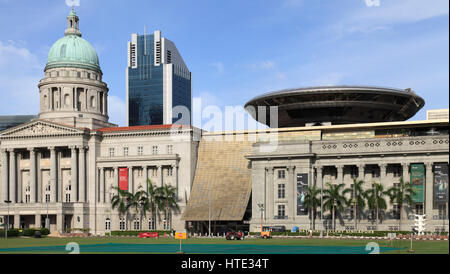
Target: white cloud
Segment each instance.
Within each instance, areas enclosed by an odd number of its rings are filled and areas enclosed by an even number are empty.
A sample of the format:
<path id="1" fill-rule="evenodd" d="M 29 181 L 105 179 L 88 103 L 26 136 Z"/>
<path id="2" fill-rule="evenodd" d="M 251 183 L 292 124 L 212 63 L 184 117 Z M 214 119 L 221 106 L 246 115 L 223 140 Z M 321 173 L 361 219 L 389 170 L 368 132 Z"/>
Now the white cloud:
<path id="1" fill-rule="evenodd" d="M 397 24 L 403 24 L 412 23 L 449 14 L 449 0 L 443 0 L 428 1 L 418 0 L 401 0 L 391 1 L 381 0 L 379 6 L 373 6 L 369 7 L 365 4 L 360 8 L 351 14 L 346 14 L 344 19 L 334 24 L 331 29 L 337 36 L 338 39 L 347 34 L 358 33 L 368 33 L 387 30 L 393 28 L 391 27 Z"/>
<path id="2" fill-rule="evenodd" d="M 215 62 L 210 64 L 217 69 L 218 74 L 222 74 L 224 71 L 224 64 L 221 62 Z"/>
<path id="3" fill-rule="evenodd" d="M 117 124 L 119 126 L 125 126 L 127 125 L 126 116 L 126 101 L 119 97 L 114 95 L 108 95 L 108 108 L 109 122 Z"/>
<path id="4" fill-rule="evenodd" d="M 37 57 L 24 46 L 26 43 L 22 41 L 17 42 L 13 41 L 4 42 L 0 41 L 0 92 L 1 96 L 0 105 L 0 114 L 30 114 L 37 115 L 39 111 L 39 91 L 37 86 L 39 81 L 42 77 L 42 67 L 39 62 Z"/>
<path id="5" fill-rule="evenodd" d="M 253 69 L 273 69 L 275 67 L 275 63 L 273 61 L 267 60 L 269 61 L 263 61 L 259 63 L 255 64 L 251 64 L 250 67 Z"/>

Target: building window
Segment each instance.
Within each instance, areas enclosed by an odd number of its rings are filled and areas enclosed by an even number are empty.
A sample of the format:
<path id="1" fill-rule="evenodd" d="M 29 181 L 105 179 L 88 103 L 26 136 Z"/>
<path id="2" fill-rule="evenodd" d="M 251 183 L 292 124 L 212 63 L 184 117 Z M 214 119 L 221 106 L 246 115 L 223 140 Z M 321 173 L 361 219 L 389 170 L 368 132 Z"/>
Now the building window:
<path id="1" fill-rule="evenodd" d="M 156 224 L 154 219 L 150 219 L 152 220 L 149 220 L 149 228 L 148 226 L 149 230 L 155 230 L 156 228 Z"/>
<path id="2" fill-rule="evenodd" d="M 109 218 L 107 218 L 105 222 L 105 230 L 110 231 L 111 229 L 111 222 Z"/>
<path id="3" fill-rule="evenodd" d="M 401 167 L 398 165 L 394 165 L 392 168 L 394 178 L 395 177 L 401 177 L 402 173 Z"/>
<path id="4" fill-rule="evenodd" d="M 394 203 L 392 212 L 393 216 L 393 219 L 400 219 L 400 210 L 399 205 L 395 204 Z"/>
<path id="5" fill-rule="evenodd" d="M 139 219 L 135 219 L 133 222 L 133 226 L 134 230 L 140 230 L 140 223 Z"/>
<path id="6" fill-rule="evenodd" d="M 29 203 L 30 201 L 30 194 L 26 194 L 25 197 L 25 203 Z"/>
<path id="7" fill-rule="evenodd" d="M 166 230 L 170 229 L 170 221 L 166 220 L 163 220 L 163 229 Z"/>
<path id="8" fill-rule="evenodd" d="M 173 145 L 167 145 L 167 154 L 172 154 L 173 152 Z"/>
<path id="9" fill-rule="evenodd" d="M 415 207 L 415 214 L 422 215 L 423 213 L 423 204 L 416 204 Z"/>
<path id="10" fill-rule="evenodd" d="M 278 184 L 278 198 L 280 199 L 284 199 L 285 197 L 285 184 Z"/>
<path id="11" fill-rule="evenodd" d="M 358 168 L 355 166 L 350 166 L 350 172 L 351 178 L 357 178 L 358 176 Z"/>
<path id="12" fill-rule="evenodd" d="M 158 146 L 153 146 L 152 149 L 152 153 L 153 155 L 157 155 L 158 153 Z"/>
<path id="13" fill-rule="evenodd" d="M 45 194 L 45 199 L 46 203 L 49 203 L 50 201 L 50 194 Z"/>
<path id="14" fill-rule="evenodd" d="M 143 147 L 142 146 L 138 146 L 138 156 L 142 156 L 143 154 Z"/>
<path id="15" fill-rule="evenodd" d="M 167 174 L 168 176 L 172 176 L 173 172 L 173 168 L 168 168 L 167 170 Z"/>
<path id="16" fill-rule="evenodd" d="M 121 230 L 125 230 L 126 225 L 125 227 L 125 221 L 122 217 L 119 222 L 119 229 Z"/>
<path id="17" fill-rule="evenodd" d="M 70 193 L 66 193 L 65 198 L 66 198 L 65 202 L 70 203 Z"/>
<path id="18" fill-rule="evenodd" d="M 77 72 L 77 77 L 80 78 L 81 78 L 81 72 Z"/>
<path id="19" fill-rule="evenodd" d="M 380 174 L 374 167 L 371 171 L 372 178 L 379 178 L 380 176 Z"/>
<path id="20" fill-rule="evenodd" d="M 112 157 L 114 156 L 114 148 L 109 148 L 109 156 Z"/>
<path id="21" fill-rule="evenodd" d="M 438 206 L 439 212 L 439 219 L 446 219 L 447 213 L 447 209 L 446 204 L 439 204 L 439 208 Z"/>
<path id="22" fill-rule="evenodd" d="M 278 170 L 278 179 L 285 179 L 285 170 Z"/>
<path id="23" fill-rule="evenodd" d="M 123 150 L 123 154 L 124 156 L 128 156 L 128 149 L 129 151 L 128 147 L 124 147 Z"/>
<path id="24" fill-rule="evenodd" d="M 285 205 L 278 205 L 278 217 L 282 219 L 285 218 Z"/>

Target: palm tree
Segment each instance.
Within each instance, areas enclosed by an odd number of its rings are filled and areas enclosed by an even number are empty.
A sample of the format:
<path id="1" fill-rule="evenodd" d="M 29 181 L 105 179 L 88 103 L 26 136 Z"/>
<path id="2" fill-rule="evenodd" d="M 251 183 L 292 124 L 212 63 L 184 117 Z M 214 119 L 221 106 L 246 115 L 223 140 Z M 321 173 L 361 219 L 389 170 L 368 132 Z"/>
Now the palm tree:
<path id="1" fill-rule="evenodd" d="M 156 213 L 157 215 L 157 205 L 161 203 L 157 200 L 160 198 L 158 194 L 158 188 L 152 183 L 150 179 L 147 179 L 148 187 L 147 191 L 145 193 L 145 199 L 143 196 L 142 208 L 143 206 L 144 216 L 146 211 L 149 211 L 150 215 L 150 219 L 153 224 L 154 217 Z M 159 219 L 160 219 L 159 213 L 158 215 Z"/>
<path id="2" fill-rule="evenodd" d="M 362 180 L 358 180 L 355 176 L 353 179 L 353 187 L 347 188 L 343 191 L 344 196 L 348 193 L 352 194 L 351 195 L 350 199 L 348 201 L 347 206 L 349 206 L 353 205 L 354 212 L 355 228 L 356 230 L 357 228 L 358 215 L 358 211 L 362 211 L 362 210 L 365 206 L 367 197 L 365 192 L 362 187 L 365 182 Z"/>
<path id="3" fill-rule="evenodd" d="M 326 182 L 326 188 L 323 190 L 324 194 L 323 198 L 324 200 L 324 210 L 330 210 L 332 215 L 333 230 L 335 230 L 336 226 L 335 219 L 336 212 L 340 212 L 343 211 L 344 207 L 342 207 L 346 204 L 346 200 L 345 198 L 342 194 L 342 188 L 346 185 L 342 184 L 337 184 L 335 185 L 328 182 L 327 184 Z"/>
<path id="4" fill-rule="evenodd" d="M 319 196 L 321 192 L 321 190 L 314 185 L 314 186 L 308 188 L 305 197 L 304 204 L 306 208 L 310 210 L 310 214 L 312 222 L 312 228 L 314 231 L 315 227 L 316 209 L 320 204 L 321 202 Z"/>
<path id="5" fill-rule="evenodd" d="M 144 209 L 146 202 L 146 194 L 144 190 L 139 190 L 134 194 L 130 193 L 127 197 L 127 204 L 126 206 L 127 210 L 131 208 L 133 208 L 135 213 L 135 218 L 137 214 L 138 215 L 140 216 L 140 223 L 142 220 L 142 214 L 143 216 L 145 210 Z"/>
<path id="6" fill-rule="evenodd" d="M 176 192 L 176 188 L 167 184 L 163 186 L 158 188 L 157 187 L 156 193 L 157 191 L 157 195 L 156 202 L 157 200 L 158 209 L 163 211 L 164 213 L 164 219 L 167 223 L 169 220 L 169 216 L 171 216 L 171 212 L 174 211 L 179 211 L 179 207 L 177 203 Z M 169 222 L 171 230 L 172 226 L 171 222 Z"/>
<path id="7" fill-rule="evenodd" d="M 128 225 L 127 218 L 128 208 L 129 208 L 127 204 L 129 195 L 131 194 L 126 190 L 122 190 L 118 187 L 112 187 L 117 190 L 117 194 L 113 195 L 111 199 L 112 207 L 113 209 L 118 208 L 119 214 L 121 216 L 125 215 L 126 221 L 126 225 Z"/>
<path id="8" fill-rule="evenodd" d="M 396 203 L 397 203 L 400 212 L 399 221 L 399 229 L 401 229 L 401 224 L 403 207 L 405 203 L 409 206 L 411 206 L 412 202 L 413 202 L 412 197 L 416 193 L 411 183 L 409 182 L 405 182 L 403 178 L 404 177 L 401 177 L 397 186 L 395 186 L 395 185 L 388 190 L 388 196 L 389 194 L 391 204 Z"/>
<path id="9" fill-rule="evenodd" d="M 375 209 L 376 219 L 376 230 L 378 230 L 379 216 L 380 211 L 382 211 L 386 210 L 387 206 L 387 205 L 386 201 L 384 197 L 389 196 L 389 191 L 385 190 L 383 185 L 379 183 L 374 183 L 372 189 L 370 189 L 366 190 L 366 196 L 368 200 L 368 205 L 369 209 L 373 212 Z"/>

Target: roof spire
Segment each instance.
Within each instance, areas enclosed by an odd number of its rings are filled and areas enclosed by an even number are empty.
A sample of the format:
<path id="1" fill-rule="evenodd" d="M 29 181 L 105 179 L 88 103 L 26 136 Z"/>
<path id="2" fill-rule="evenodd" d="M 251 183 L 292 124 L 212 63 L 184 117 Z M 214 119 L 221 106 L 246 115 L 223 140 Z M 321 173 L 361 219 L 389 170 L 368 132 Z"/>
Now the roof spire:
<path id="1" fill-rule="evenodd" d="M 68 16 L 67 17 L 67 28 L 65 31 L 65 35 L 76 35 L 81 37 L 81 33 L 79 30 L 79 19 L 74 9 L 74 7 L 72 4 L 72 8 Z"/>

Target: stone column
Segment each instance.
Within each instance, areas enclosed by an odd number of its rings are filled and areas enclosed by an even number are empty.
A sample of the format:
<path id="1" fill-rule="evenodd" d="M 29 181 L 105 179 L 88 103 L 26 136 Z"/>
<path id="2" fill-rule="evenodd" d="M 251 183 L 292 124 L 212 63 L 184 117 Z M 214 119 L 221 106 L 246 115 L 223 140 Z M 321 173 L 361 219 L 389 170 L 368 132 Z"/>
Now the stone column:
<path id="1" fill-rule="evenodd" d="M 158 172 L 160 181 L 160 185 L 162 188 L 163 184 L 163 168 L 161 164 L 159 167 L 158 165 Z"/>
<path id="2" fill-rule="evenodd" d="M 144 179 L 145 181 L 144 180 L 145 191 L 148 191 L 148 186 L 149 188 L 148 181 L 148 171 L 147 166 L 143 165 L 145 166 L 142 166 Z"/>
<path id="3" fill-rule="evenodd" d="M 114 180 L 112 186 L 115 188 L 119 187 L 118 182 L 118 167 L 114 167 Z"/>
<path id="4" fill-rule="evenodd" d="M 100 203 L 105 203 L 105 178 L 104 169 L 102 166 L 100 169 L 100 199 Z"/>
<path id="5" fill-rule="evenodd" d="M 410 181 L 409 174 L 409 163 L 402 163 L 402 168 L 403 176 L 402 174 L 404 182 L 408 182 Z"/>
<path id="6" fill-rule="evenodd" d="M 107 91 L 103 92 L 103 96 L 104 104 L 103 102 L 104 113 L 102 114 L 107 115 L 108 111 L 107 104 L 107 99 L 106 101 L 107 97 L 107 92 L 105 92 Z"/>
<path id="7" fill-rule="evenodd" d="M 41 216 L 40 214 L 36 214 L 35 217 L 35 221 L 34 228 L 38 229 L 39 228 L 41 227 Z"/>
<path id="8" fill-rule="evenodd" d="M 17 175 L 16 179 L 17 185 L 17 203 L 23 203 L 23 192 L 22 188 L 23 186 L 23 182 L 22 173 L 20 168 L 20 164 L 22 157 L 21 153 L 19 153 L 17 154 L 16 163 Z"/>
<path id="9" fill-rule="evenodd" d="M 35 203 L 36 201 L 36 190 L 37 186 L 36 177 L 36 157 L 34 148 L 29 148 L 30 156 L 30 203 Z"/>
<path id="10" fill-rule="evenodd" d="M 359 180 L 363 180 L 364 182 L 364 171 L 365 165 L 363 164 L 359 164 L 358 167 L 358 178 Z"/>
<path id="11" fill-rule="evenodd" d="M 336 177 L 337 184 L 342 184 L 343 182 L 343 174 L 344 166 L 342 165 L 338 165 L 336 166 L 337 170 L 337 179 Z"/>
<path id="12" fill-rule="evenodd" d="M 273 221 L 274 217 L 274 196 L 275 192 L 273 188 L 274 184 L 274 168 L 269 166 L 268 171 L 267 188 L 266 192 L 267 198 L 266 197 L 267 203 L 267 219 L 271 221 Z"/>
<path id="13" fill-rule="evenodd" d="M 177 201 L 178 200 L 179 194 L 179 190 L 178 173 L 178 164 L 174 164 L 176 165 L 172 165 L 172 168 L 173 174 L 175 177 L 176 196 Z"/>
<path id="14" fill-rule="evenodd" d="M 77 168 L 77 153 L 75 145 L 70 147 L 71 151 L 71 182 L 72 192 L 74 197 L 73 201 L 76 202 L 78 202 L 78 196 L 79 198 L 78 189 L 78 182 L 77 177 L 78 179 Z"/>
<path id="15" fill-rule="evenodd" d="M 287 211 L 288 217 L 289 219 L 294 220 L 295 214 L 295 201 L 294 196 L 296 195 L 296 191 L 294 181 L 294 168 L 293 166 L 289 166 L 287 167 L 288 175 L 288 180 L 286 190 L 287 188 L 287 194 L 286 192 L 289 210 Z"/>
<path id="16" fill-rule="evenodd" d="M 425 187 L 424 195 L 425 197 L 424 214 L 426 214 L 426 219 L 428 220 L 432 220 L 433 216 L 433 163 L 431 162 L 427 162 L 426 164 L 425 162 L 426 170 L 426 177 L 425 184 L 424 189 Z"/>
<path id="17" fill-rule="evenodd" d="M 79 202 L 85 202 L 86 193 L 85 192 L 86 165 L 85 158 L 85 148 L 86 147 L 82 146 L 80 147 L 79 148 L 79 197 Z"/>
<path id="18" fill-rule="evenodd" d="M 20 216 L 19 214 L 15 214 L 14 217 L 14 228 L 20 228 Z"/>
<path id="19" fill-rule="evenodd" d="M 6 149 L 2 149 L 1 151 L 2 155 L 2 165 L 1 176 L 2 174 L 1 181 L 1 198 L 0 203 L 4 203 L 5 200 L 8 200 L 8 156 L 8 152 Z"/>
<path id="20" fill-rule="evenodd" d="M 61 166 L 60 168 L 62 156 L 62 151 L 58 151 L 56 155 L 57 155 L 57 179 L 58 177 L 57 184 L 57 202 L 65 202 L 63 182 L 63 176 Z"/>
<path id="21" fill-rule="evenodd" d="M 9 149 L 9 156 L 10 160 L 9 171 L 9 199 L 12 203 L 16 203 L 16 154 L 13 149 Z"/>
<path id="22" fill-rule="evenodd" d="M 405 182 L 410 182 L 409 173 L 409 164 L 407 163 L 402 163 L 402 169 L 403 175 L 402 175 L 404 183 Z M 407 213 L 406 209 L 407 205 L 405 204 L 403 205 L 402 206 L 402 220 L 407 219 Z M 406 225 L 403 223 L 402 223 L 402 226 Z M 400 231 L 402 228 L 402 227 L 400 227 Z"/>
<path id="23" fill-rule="evenodd" d="M 322 200 L 323 194 L 323 178 L 322 171 L 323 167 L 319 165 L 320 166 L 316 166 L 317 175 L 316 182 L 316 187 L 320 187 L 321 191 L 321 201 L 320 216 L 320 220 L 322 220 L 323 210 L 323 198 Z"/>
<path id="24" fill-rule="evenodd" d="M 37 202 L 40 203 L 42 202 L 42 178 L 40 166 L 40 160 L 42 156 L 42 152 L 40 151 L 38 151 L 37 154 L 37 173 L 38 171 L 37 178 Z"/>
<path id="25" fill-rule="evenodd" d="M 133 167 L 128 167 L 128 187 L 130 192 L 134 194 L 135 193 L 133 175 Z"/>
<path id="26" fill-rule="evenodd" d="M 59 213 L 57 214 L 56 215 L 56 230 L 61 233 L 63 232 L 64 226 L 63 222 L 64 216 L 64 215 Z"/>
<path id="27" fill-rule="evenodd" d="M 51 164 L 50 173 L 50 189 L 51 187 L 50 196 L 50 202 L 56 202 L 56 198 L 57 192 L 56 193 L 57 175 L 57 169 L 56 156 L 56 152 L 55 147 L 49 147 L 50 153 L 50 160 Z"/>

